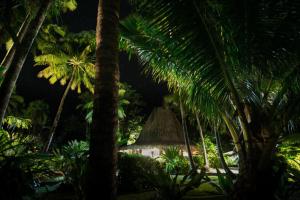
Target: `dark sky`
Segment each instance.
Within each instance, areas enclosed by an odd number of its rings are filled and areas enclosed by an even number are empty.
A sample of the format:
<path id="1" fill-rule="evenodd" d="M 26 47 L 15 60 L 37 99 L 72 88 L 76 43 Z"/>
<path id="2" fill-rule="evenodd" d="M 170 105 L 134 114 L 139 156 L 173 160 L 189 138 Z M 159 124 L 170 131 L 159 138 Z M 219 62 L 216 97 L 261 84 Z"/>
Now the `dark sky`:
<path id="1" fill-rule="evenodd" d="M 125 82 L 133 86 L 135 90 L 142 95 L 143 99 L 146 103 L 148 107 L 144 110 L 146 115 L 156 106 L 161 106 L 162 96 L 166 94 L 167 92 L 166 86 L 159 85 L 152 81 L 151 77 L 142 73 L 142 68 L 138 63 L 136 58 L 134 58 L 130 61 L 125 53 L 120 53 L 120 76 L 121 82 Z M 64 88 L 58 84 L 52 85 L 49 84 L 48 80 L 36 78 L 36 74 L 41 68 L 37 67 L 33 67 L 32 61 L 32 57 L 29 57 L 22 71 L 18 80 L 17 89 L 18 94 L 24 96 L 27 102 L 38 99 L 43 99 L 50 104 L 52 113 L 56 110 Z M 84 1 L 78 0 L 78 7 L 76 11 L 65 14 L 57 19 L 58 24 L 67 26 L 70 31 L 77 32 L 84 30 L 95 30 L 96 22 L 97 6 L 98 0 L 92 0 Z M 66 100 L 64 114 L 68 115 L 74 112 L 79 102 L 76 93 L 72 91 Z M 130 11 L 129 5 L 123 0 L 121 6 L 121 19 L 128 15 Z"/>

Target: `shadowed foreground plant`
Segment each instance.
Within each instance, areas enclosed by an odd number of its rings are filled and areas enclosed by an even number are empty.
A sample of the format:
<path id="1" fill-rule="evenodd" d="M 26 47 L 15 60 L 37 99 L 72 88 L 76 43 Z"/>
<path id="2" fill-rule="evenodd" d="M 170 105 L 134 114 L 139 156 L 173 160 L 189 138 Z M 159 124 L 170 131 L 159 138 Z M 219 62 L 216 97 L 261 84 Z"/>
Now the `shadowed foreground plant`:
<path id="1" fill-rule="evenodd" d="M 118 188 L 118 193 L 119 195 L 132 193 L 143 192 L 151 190 L 153 190 L 152 185 L 145 177 L 144 175 L 146 170 L 153 173 L 161 168 L 160 164 L 157 160 L 137 154 L 118 153 L 118 170 L 117 174 Z"/>
<path id="2" fill-rule="evenodd" d="M 145 171 L 145 179 L 149 181 L 156 192 L 156 199 L 159 200 L 179 200 L 183 198 L 183 196 L 187 194 L 187 192 L 199 187 L 199 185 L 205 182 L 209 180 L 208 179 L 205 175 L 205 170 L 201 170 L 201 171 L 202 172 L 198 173 L 194 170 L 192 170 L 180 180 L 178 174 L 174 175 L 173 176 L 166 172 L 162 169 L 158 169 L 155 171 Z"/>
<path id="3" fill-rule="evenodd" d="M 35 190 L 37 186 L 34 182 L 41 177 L 48 176 L 50 172 L 47 163 L 50 157 L 46 155 L 35 153 L 32 151 L 33 141 L 31 137 L 27 136 L 23 136 L 19 134 L 14 134 L 12 139 L 9 135 L 9 133 L 2 129 L 0 129 L 0 199 L 22 199 L 27 196 L 28 197 L 33 197 L 35 194 Z"/>
<path id="4" fill-rule="evenodd" d="M 89 147 L 87 143 L 88 142 L 75 140 L 73 141 L 68 142 L 68 144 L 59 149 L 54 150 L 54 165 L 56 169 L 61 171 L 63 174 L 65 183 L 71 184 L 74 189 L 77 198 L 81 200 L 82 198 L 83 200 L 84 192 L 83 187 L 86 174 L 86 167 Z"/>

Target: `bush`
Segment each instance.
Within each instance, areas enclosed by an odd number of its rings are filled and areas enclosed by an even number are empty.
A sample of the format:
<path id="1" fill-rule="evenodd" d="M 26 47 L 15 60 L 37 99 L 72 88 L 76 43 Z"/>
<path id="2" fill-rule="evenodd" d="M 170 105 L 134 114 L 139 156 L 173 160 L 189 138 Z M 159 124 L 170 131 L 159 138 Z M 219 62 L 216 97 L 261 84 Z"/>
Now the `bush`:
<path id="1" fill-rule="evenodd" d="M 300 147 L 299 149 L 300 143 L 300 139 L 299 141 L 300 135 L 298 134 L 294 134 L 283 139 L 278 146 L 277 156 L 273 165 L 274 175 L 278 181 L 277 190 L 275 194 L 278 199 L 298 199 L 300 188 Z"/>
<path id="2" fill-rule="evenodd" d="M 213 143 L 211 138 L 207 136 L 205 136 L 205 141 L 206 149 L 208 156 L 209 163 L 210 167 L 215 168 L 222 168 L 222 166 L 219 159 L 217 151 L 217 148 L 215 143 Z M 197 144 L 197 146 L 198 149 L 200 149 L 200 154 L 194 157 L 194 161 L 200 166 L 204 166 L 204 158 L 202 152 L 203 151 L 201 142 Z M 238 160 L 237 160 L 236 156 L 223 154 L 226 162 L 229 167 L 236 167 L 237 165 Z"/>
<path id="3" fill-rule="evenodd" d="M 209 137 L 205 136 L 204 141 L 205 141 L 206 149 L 208 155 L 208 159 L 209 161 L 210 167 L 217 168 L 221 167 L 221 165 L 219 161 L 217 152 L 215 143 L 213 143 Z M 204 158 L 202 154 L 203 153 L 199 154 L 201 155 L 195 156 L 195 162 L 200 166 L 204 166 Z M 202 144 L 198 143 L 197 146 L 197 148 L 201 150 L 201 152 L 203 151 L 202 148 Z"/>
<path id="4" fill-rule="evenodd" d="M 160 163 L 150 158 L 139 155 L 122 153 L 118 153 L 118 178 L 117 176 L 118 183 L 118 193 L 120 194 L 133 193 L 140 192 L 152 189 L 152 188 L 149 182 L 145 177 L 145 174 L 150 172 L 154 172 L 161 168 Z"/>
<path id="5" fill-rule="evenodd" d="M 185 176 L 180 180 L 178 174 L 172 175 L 165 171 L 158 161 L 148 157 L 144 157 L 139 155 L 131 154 L 120 153 L 118 163 L 118 194 L 130 193 L 134 193 L 141 192 L 148 190 L 155 190 L 156 198 L 154 199 L 165 200 L 178 200 L 182 198 L 187 192 L 198 187 L 202 183 L 206 181 L 204 170 L 199 175 L 196 171 L 191 171 L 187 172 Z"/>
<path id="6" fill-rule="evenodd" d="M 78 199 L 82 198 L 84 194 L 84 188 L 83 188 L 86 175 L 87 162 L 88 154 L 89 147 L 87 142 L 74 140 L 69 142 L 60 149 L 54 150 L 54 157 L 53 161 L 54 169 L 62 172 L 64 176 L 64 182 L 72 185 Z"/>
<path id="7" fill-rule="evenodd" d="M 171 175 L 162 169 L 159 168 L 155 171 L 149 171 L 145 173 L 146 180 L 151 184 L 155 191 L 155 199 L 158 200 L 181 200 L 187 193 L 188 192 L 199 187 L 202 183 L 208 182 L 209 180 L 207 176 L 205 176 L 205 171 L 203 170 L 199 173 L 195 170 L 191 170 L 186 174 L 182 177 L 177 174 L 173 175 Z"/>
<path id="8" fill-rule="evenodd" d="M 279 199 L 298 199 L 299 195 L 300 187 L 300 171 L 296 168 L 290 164 L 289 160 L 286 159 L 283 155 L 277 154 L 277 157 L 275 157 L 273 165 L 273 170 L 274 182 L 277 183 L 275 194 L 276 198 Z"/>
<path id="9" fill-rule="evenodd" d="M 46 162 L 50 157 L 46 156 L 32 152 L 32 138 L 27 136 L 22 136 L 15 133 L 11 139 L 10 136 L 7 132 L 0 128 L 0 199 L 21 199 L 26 196 L 34 196 L 36 187 L 35 180 L 42 176 L 47 175 L 48 171 L 48 167 Z"/>
<path id="10" fill-rule="evenodd" d="M 170 148 L 166 148 L 164 152 L 161 156 L 162 159 L 164 163 L 165 169 L 166 172 L 170 174 L 184 174 L 188 173 L 189 169 L 189 163 L 187 159 L 182 155 L 180 155 L 180 149 L 177 147 L 168 147 Z"/>

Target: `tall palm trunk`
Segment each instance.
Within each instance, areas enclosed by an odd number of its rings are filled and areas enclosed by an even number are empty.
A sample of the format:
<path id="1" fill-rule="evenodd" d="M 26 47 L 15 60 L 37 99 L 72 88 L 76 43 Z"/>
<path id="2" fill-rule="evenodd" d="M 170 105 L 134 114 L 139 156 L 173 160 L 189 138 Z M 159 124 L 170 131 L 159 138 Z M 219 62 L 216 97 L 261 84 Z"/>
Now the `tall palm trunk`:
<path id="1" fill-rule="evenodd" d="M 181 96 L 180 98 L 180 107 L 182 122 L 183 133 L 184 137 L 185 143 L 187 150 L 189 160 L 191 169 L 194 170 L 196 169 L 193 159 L 191 150 L 189 136 L 188 132 L 185 118 L 185 114 L 183 106 L 181 99 Z"/>
<path id="2" fill-rule="evenodd" d="M 96 197 L 107 200 L 116 200 L 116 166 L 117 162 L 116 145 L 116 135 L 118 119 L 117 114 L 118 101 L 119 61 L 118 45 L 119 39 L 119 31 L 118 27 L 119 23 L 119 14 L 120 0 L 99 0 L 97 21 L 96 36 L 97 47 L 96 50 L 96 75 L 94 95 L 93 119 L 90 140 L 90 145 L 87 180 L 86 191 L 86 200 L 94 200 Z"/>
<path id="3" fill-rule="evenodd" d="M 216 129 L 215 127 L 214 129 L 216 141 L 217 150 L 218 154 L 219 160 L 223 169 L 225 170 L 226 174 L 230 176 L 231 178 L 235 178 L 235 176 L 231 171 L 228 166 L 225 160 L 223 153 L 223 151 L 221 143 L 220 136 L 217 130 Z"/>
<path id="4" fill-rule="evenodd" d="M 12 46 L 7 52 L 0 65 L 0 66 L 4 66 L 6 70 L 9 68 L 14 57 L 18 44 L 14 42 Z M 17 35 L 17 39 L 19 44 L 21 43 L 26 33 L 27 33 L 30 22 L 30 15 L 28 14 L 25 19 L 19 30 Z"/>
<path id="5" fill-rule="evenodd" d="M 203 131 L 202 127 L 200 122 L 198 113 L 196 113 L 196 118 L 198 127 L 201 140 L 203 152 L 205 168 L 208 169 L 209 167 L 209 162 L 207 152 L 204 138 Z"/>
<path id="6" fill-rule="evenodd" d="M 262 199 L 275 200 L 274 192 L 279 185 L 276 184 L 280 182 L 279 177 L 281 176 L 274 176 L 273 171 L 274 164 L 273 166 L 272 160 L 275 156 L 276 141 L 278 141 L 279 134 L 275 129 L 274 131 L 276 125 L 272 125 L 272 130 L 270 130 L 266 127 L 263 127 L 257 130 L 253 128 L 253 135 L 260 135 L 267 136 L 266 141 L 251 139 L 254 141 L 252 145 L 253 145 L 252 152 L 247 154 L 244 162 L 239 162 L 239 173 L 232 197 L 230 197 L 234 200 L 243 200 Z"/>
<path id="7" fill-rule="evenodd" d="M 60 119 L 61 114 L 63 109 L 64 103 L 68 93 L 69 93 L 74 77 L 74 73 L 75 71 L 73 70 L 71 77 L 60 101 L 60 103 L 54 119 L 53 123 L 51 127 L 48 141 L 44 149 L 44 152 L 48 152 L 53 140 L 54 135 Z"/>
<path id="8" fill-rule="evenodd" d="M 46 17 L 49 8 L 53 0 L 45 0 L 41 2 L 41 6 L 34 20 L 30 23 L 28 31 L 23 40 L 16 50 L 14 59 L 13 60 L 11 66 L 7 71 L 5 75 L 4 79 L 0 88 L 0 123 L 2 123 L 9 101 L 17 80 L 24 63 L 35 39 Z"/>

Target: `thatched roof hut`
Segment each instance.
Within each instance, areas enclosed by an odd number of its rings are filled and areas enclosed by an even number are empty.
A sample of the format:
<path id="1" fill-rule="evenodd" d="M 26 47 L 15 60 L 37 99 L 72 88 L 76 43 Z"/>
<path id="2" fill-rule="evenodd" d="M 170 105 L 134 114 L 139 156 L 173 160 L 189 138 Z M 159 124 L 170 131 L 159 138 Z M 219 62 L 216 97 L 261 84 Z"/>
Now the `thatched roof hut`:
<path id="1" fill-rule="evenodd" d="M 135 143 L 131 145 L 122 148 L 119 150 L 131 153 L 136 153 L 144 155 L 144 156 L 157 157 L 169 146 L 177 146 L 180 148 L 182 155 L 187 155 L 186 150 L 182 128 L 181 124 L 178 120 L 175 114 L 171 110 L 161 107 L 159 107 L 154 109 L 148 118 L 139 137 Z M 192 149 L 196 148 L 192 145 Z"/>
<path id="2" fill-rule="evenodd" d="M 181 125 L 176 116 L 170 109 L 168 109 L 161 107 L 159 107 L 154 109 L 147 120 L 139 137 L 135 143 L 135 145 L 184 145 L 184 141 L 182 129 Z"/>

